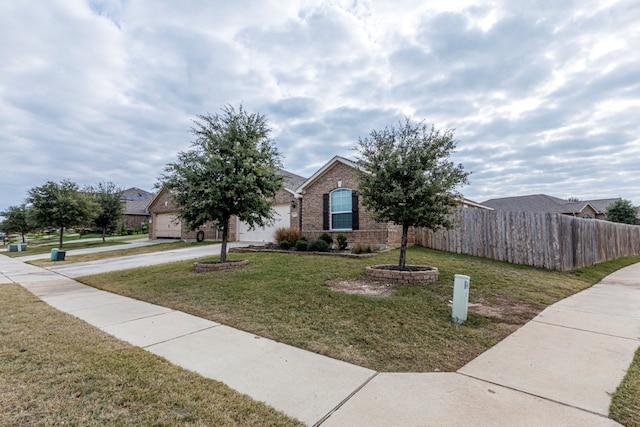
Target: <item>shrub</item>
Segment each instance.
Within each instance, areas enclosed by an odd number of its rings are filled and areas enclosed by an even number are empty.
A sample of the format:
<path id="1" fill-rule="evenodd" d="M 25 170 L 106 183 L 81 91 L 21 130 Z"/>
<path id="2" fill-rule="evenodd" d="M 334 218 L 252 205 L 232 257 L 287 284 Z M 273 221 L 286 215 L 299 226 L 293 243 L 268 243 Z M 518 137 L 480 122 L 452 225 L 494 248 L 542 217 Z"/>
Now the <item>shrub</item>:
<path id="1" fill-rule="evenodd" d="M 308 238 L 306 236 L 302 236 L 299 240 L 305 241 L 308 242 Z"/>
<path id="2" fill-rule="evenodd" d="M 308 248 L 309 251 L 320 252 L 328 252 L 329 250 L 329 245 L 326 241 L 319 239 L 318 239 L 309 243 Z"/>
<path id="3" fill-rule="evenodd" d="M 276 229 L 275 236 L 275 242 L 281 242 L 286 241 L 289 243 L 290 247 L 295 245 L 298 240 L 302 237 L 301 233 L 298 229 L 289 227 L 290 228 L 280 228 Z"/>
<path id="4" fill-rule="evenodd" d="M 307 251 L 309 244 L 308 240 L 302 238 L 296 242 L 296 249 L 299 251 Z"/>
<path id="5" fill-rule="evenodd" d="M 282 240 L 284 241 L 280 241 L 279 244 L 280 249 L 284 250 L 288 250 L 291 248 L 291 244 L 286 240 Z"/>
<path id="6" fill-rule="evenodd" d="M 327 233 L 323 233 L 319 238 L 319 240 L 321 240 L 325 242 L 330 246 L 333 242 L 333 238 L 328 234 Z"/>
<path id="7" fill-rule="evenodd" d="M 347 247 L 347 237 L 342 234 L 338 234 L 336 238 L 337 243 L 338 245 L 338 249 L 341 250 L 345 250 Z"/>
<path id="8" fill-rule="evenodd" d="M 352 250 L 353 253 L 357 254 L 370 253 L 374 252 L 374 251 L 370 243 L 366 243 L 358 242 L 353 245 Z"/>

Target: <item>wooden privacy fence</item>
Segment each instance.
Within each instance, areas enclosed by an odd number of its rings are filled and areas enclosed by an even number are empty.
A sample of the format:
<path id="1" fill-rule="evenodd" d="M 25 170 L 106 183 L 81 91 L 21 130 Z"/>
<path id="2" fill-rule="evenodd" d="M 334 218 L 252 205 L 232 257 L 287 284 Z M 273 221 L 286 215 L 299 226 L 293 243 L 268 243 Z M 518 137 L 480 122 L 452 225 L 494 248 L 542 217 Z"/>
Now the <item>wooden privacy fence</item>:
<path id="1" fill-rule="evenodd" d="M 597 220 L 577 218 L 559 214 L 546 214 L 523 212 L 505 212 L 466 208 L 460 208 L 453 215 L 457 225 L 454 229 L 435 232 L 421 228 L 416 230 L 416 244 L 433 249 L 484 257 L 492 259 L 562 271 L 567 271 L 626 256 L 640 255 L 640 226 L 629 225 Z"/>

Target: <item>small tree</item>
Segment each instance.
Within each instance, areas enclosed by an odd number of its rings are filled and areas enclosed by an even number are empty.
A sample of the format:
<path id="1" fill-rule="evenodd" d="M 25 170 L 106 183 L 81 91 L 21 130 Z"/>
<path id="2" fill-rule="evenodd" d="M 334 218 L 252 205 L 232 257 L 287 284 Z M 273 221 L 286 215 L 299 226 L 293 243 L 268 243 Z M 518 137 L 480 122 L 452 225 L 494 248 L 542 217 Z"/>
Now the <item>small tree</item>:
<path id="1" fill-rule="evenodd" d="M 638 213 L 636 209 L 632 206 L 631 201 L 624 199 L 619 199 L 608 205 L 607 210 L 606 219 L 610 221 L 628 224 L 635 224 L 637 217 Z"/>
<path id="2" fill-rule="evenodd" d="M 457 204 L 456 199 L 462 195 L 455 191 L 457 187 L 467 183 L 469 173 L 464 171 L 462 165 L 454 165 L 448 158 L 456 146 L 452 130 L 437 131 L 421 123 L 413 123 L 407 118 L 398 128 L 388 127 L 381 131 L 373 130 L 368 138 L 360 138 L 358 147 L 360 164 L 363 169 L 359 176 L 359 191 L 363 199 L 363 205 L 369 209 L 376 221 L 385 222 L 389 221 L 402 226 L 402 235 L 399 268 L 405 269 L 408 232 L 410 226 L 422 227 L 437 231 L 440 227 L 451 228 L 452 224 L 448 215 Z"/>
<path id="3" fill-rule="evenodd" d="M 63 237 L 65 227 L 71 227 L 85 225 L 89 224 L 95 212 L 96 208 L 94 203 L 88 195 L 79 191 L 77 184 L 67 180 L 63 180 L 60 184 L 50 181 L 42 186 L 33 188 L 29 192 L 28 203 L 31 204 L 35 221 L 40 227 L 53 226 L 59 228 L 59 248 L 63 248 Z"/>
<path id="4" fill-rule="evenodd" d="M 25 235 L 35 229 L 34 223 L 31 217 L 30 209 L 24 203 L 18 206 L 10 206 L 6 211 L 0 212 L 0 215 L 6 219 L 2 222 L 2 227 L 6 232 L 15 233 L 20 233 L 23 243 L 26 243 Z"/>
<path id="5" fill-rule="evenodd" d="M 165 173 L 161 178 L 162 184 L 171 190 L 173 199 L 179 209 L 178 215 L 191 229 L 195 229 L 210 221 L 217 222 L 223 229 L 220 261 L 225 263 L 230 217 L 236 216 L 252 228 L 273 223 L 273 200 L 282 183 L 282 177 L 276 173 L 280 165 L 279 153 L 269 137 L 270 132 L 265 115 L 249 114 L 240 106 L 237 111 L 231 106 L 225 106 L 219 114 L 200 115 L 191 131 L 195 137 L 191 150 L 179 153 L 177 162 L 167 165 Z"/>
<path id="6" fill-rule="evenodd" d="M 122 219 L 124 209 L 121 193 L 122 189 L 117 187 L 113 182 L 100 182 L 94 187 L 87 187 L 85 191 L 92 196 L 97 207 L 97 211 L 93 221 L 96 227 L 100 228 L 102 232 L 102 241 L 105 242 L 107 232 L 115 230 Z"/>

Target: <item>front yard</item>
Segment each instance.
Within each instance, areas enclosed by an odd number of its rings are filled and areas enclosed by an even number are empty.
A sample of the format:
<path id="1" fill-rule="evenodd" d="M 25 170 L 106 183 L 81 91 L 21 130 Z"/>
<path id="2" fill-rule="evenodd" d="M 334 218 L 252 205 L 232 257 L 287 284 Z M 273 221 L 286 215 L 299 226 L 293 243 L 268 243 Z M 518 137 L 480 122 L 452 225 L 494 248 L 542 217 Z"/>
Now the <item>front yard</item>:
<path id="1" fill-rule="evenodd" d="M 590 286 L 609 272 L 640 259 L 627 259 L 572 273 L 561 273 L 418 248 L 409 248 L 410 263 L 431 265 L 440 268 L 440 283 L 424 287 L 394 288 L 391 296 L 372 296 L 348 294 L 334 289 L 337 283 L 361 278 L 366 265 L 396 262 L 397 250 L 366 259 L 262 253 L 230 255 L 230 259 L 249 259 L 251 264 L 240 270 L 202 274 L 194 273 L 191 261 L 85 277 L 81 281 L 96 287 L 186 312 L 305 349 L 383 372 L 409 371 L 418 372 L 454 371 L 501 340 L 550 304 Z M 456 273 L 469 275 L 471 279 L 470 303 L 482 304 L 469 313 L 469 320 L 461 326 L 450 321 L 453 277 Z"/>

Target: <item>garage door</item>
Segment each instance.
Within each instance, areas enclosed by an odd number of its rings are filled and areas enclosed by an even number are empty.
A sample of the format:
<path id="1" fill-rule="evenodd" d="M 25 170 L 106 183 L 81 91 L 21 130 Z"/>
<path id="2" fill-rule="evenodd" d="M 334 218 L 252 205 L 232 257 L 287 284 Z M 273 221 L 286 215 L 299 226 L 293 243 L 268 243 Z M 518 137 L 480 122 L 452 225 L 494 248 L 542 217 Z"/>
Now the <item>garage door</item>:
<path id="1" fill-rule="evenodd" d="M 290 208 L 289 204 L 274 205 L 275 214 L 274 215 L 274 225 L 262 228 L 257 226 L 254 230 L 250 230 L 248 225 L 242 221 L 238 221 L 238 241 L 247 242 L 271 242 L 275 241 L 275 230 L 278 228 L 288 228 L 290 225 Z"/>
<path id="2" fill-rule="evenodd" d="M 156 238 L 181 238 L 181 223 L 177 220 L 175 215 L 171 214 L 158 214 L 155 219 L 155 234 Z"/>

